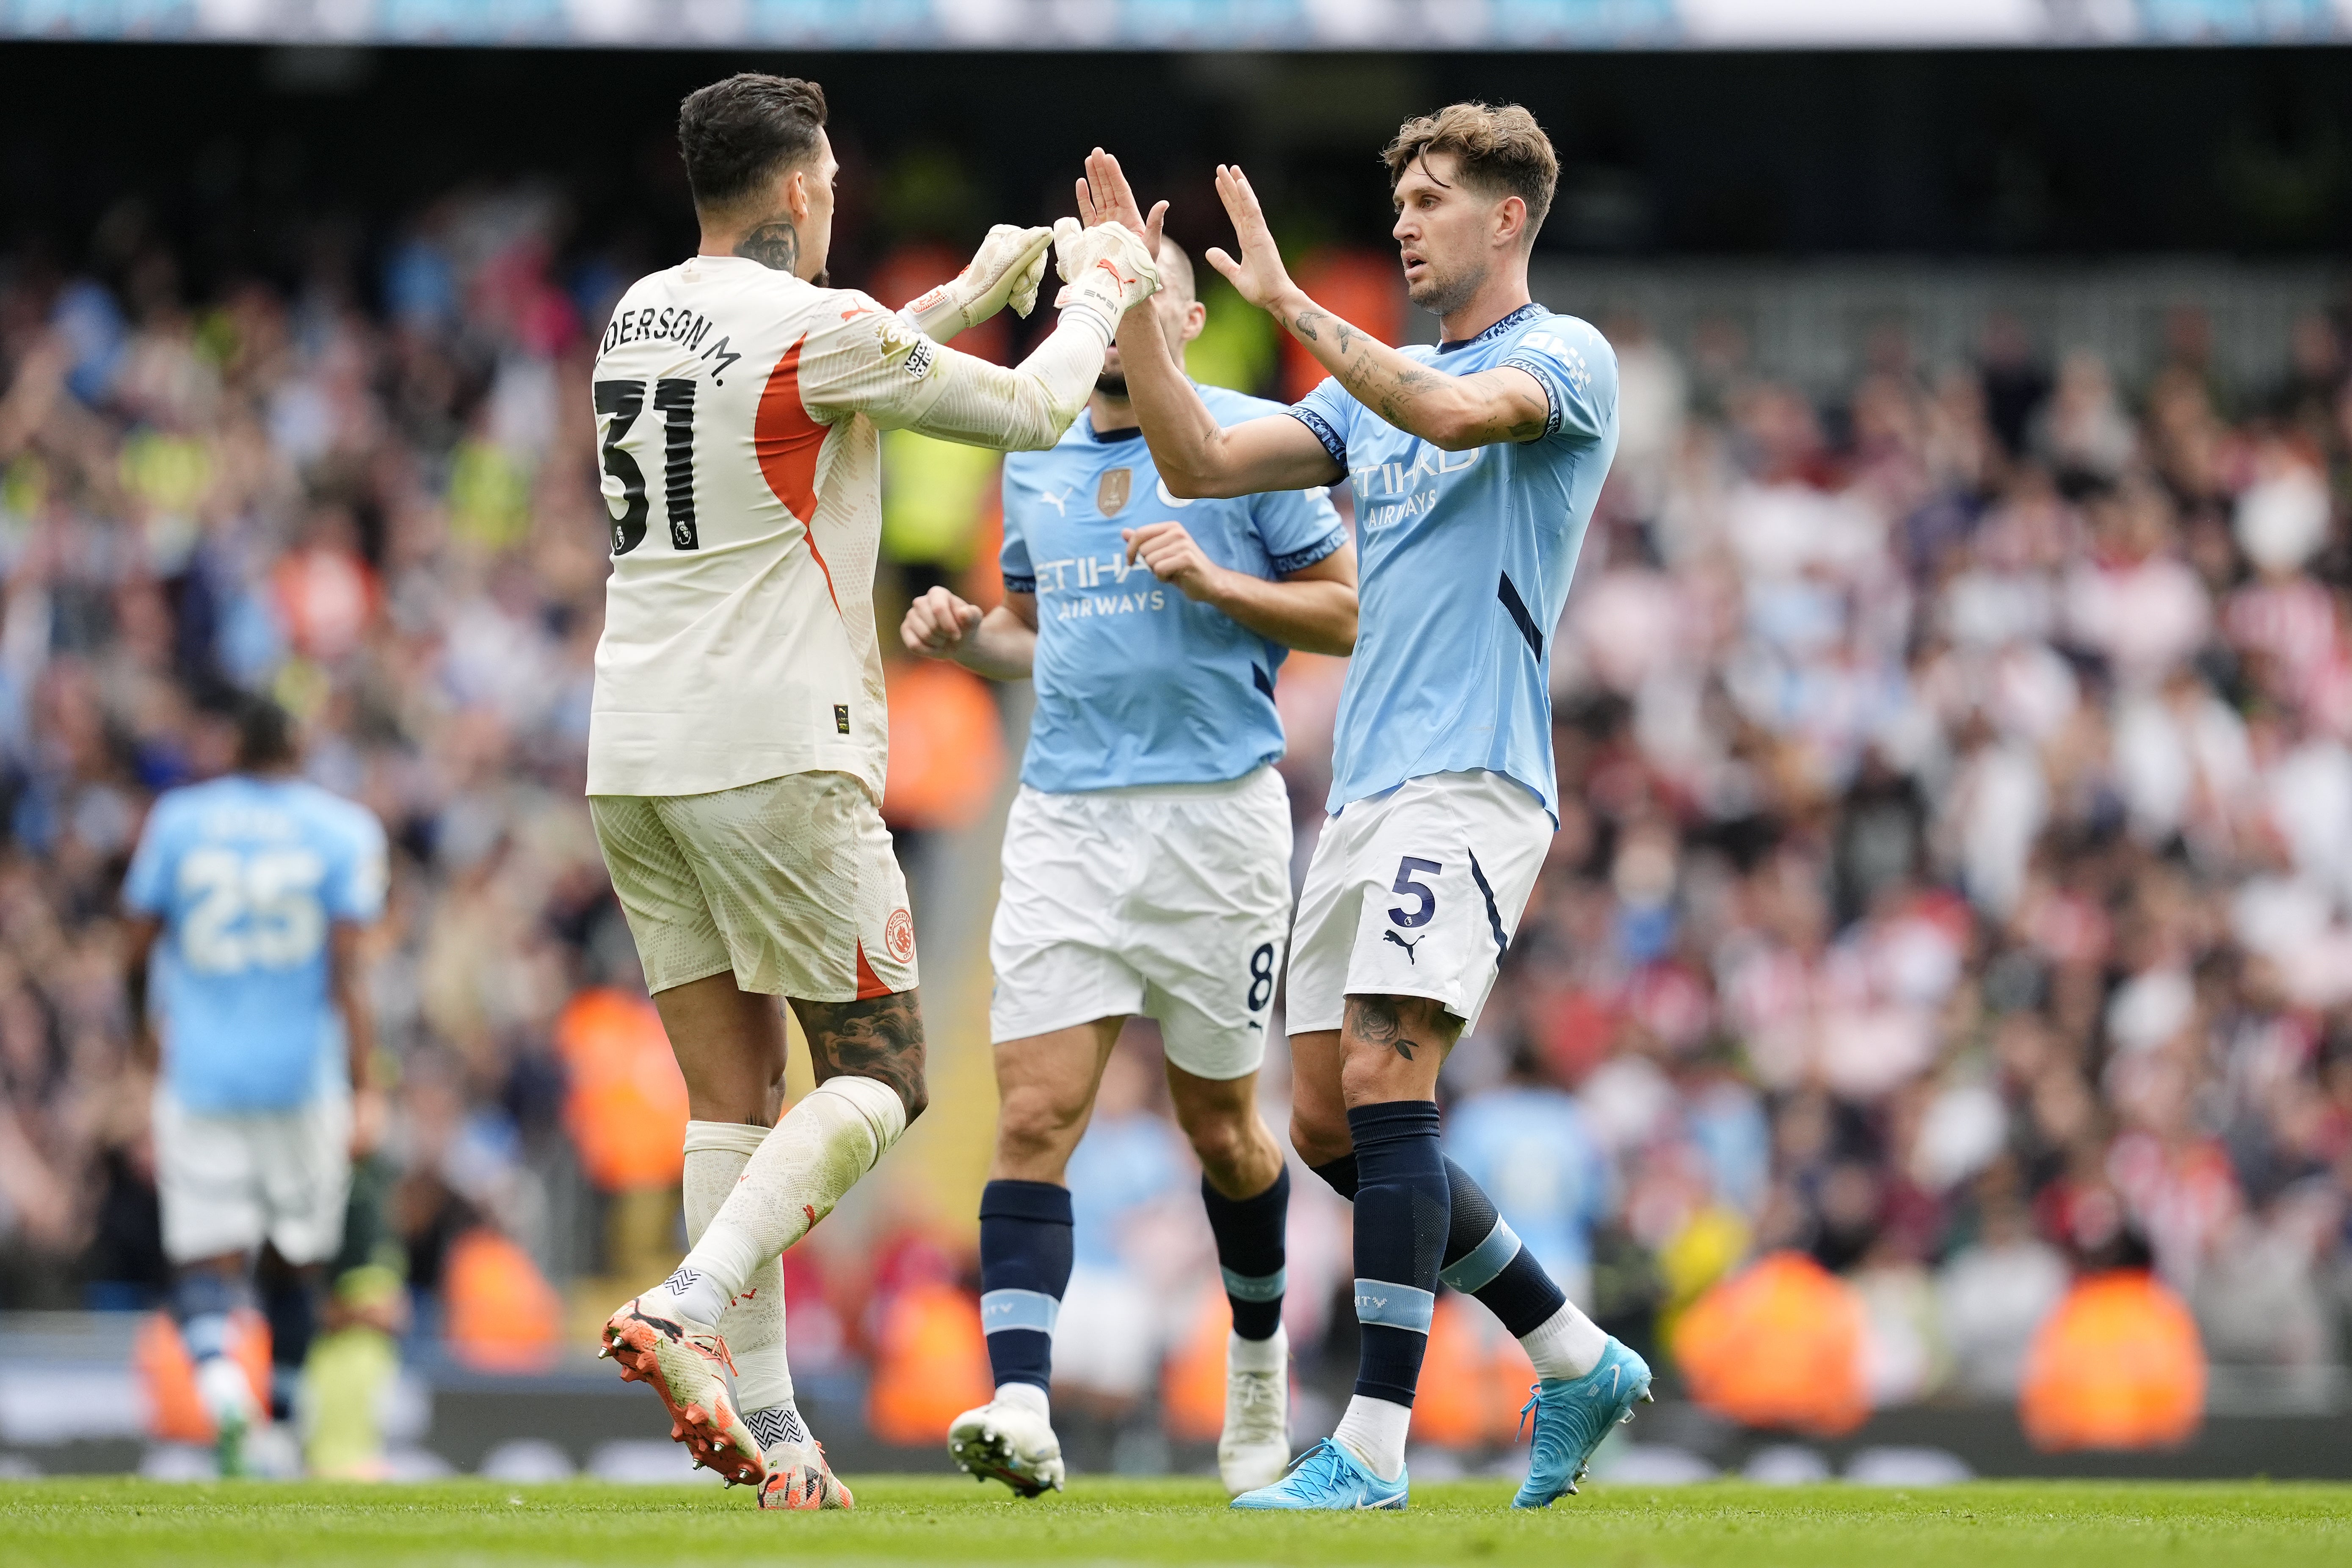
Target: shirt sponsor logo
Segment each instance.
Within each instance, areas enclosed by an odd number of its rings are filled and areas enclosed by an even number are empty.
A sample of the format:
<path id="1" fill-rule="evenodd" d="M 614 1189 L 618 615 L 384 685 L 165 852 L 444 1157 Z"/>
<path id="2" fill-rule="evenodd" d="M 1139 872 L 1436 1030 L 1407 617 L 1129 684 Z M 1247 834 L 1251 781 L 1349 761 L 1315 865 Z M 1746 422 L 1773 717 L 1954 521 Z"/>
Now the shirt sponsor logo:
<path id="1" fill-rule="evenodd" d="M 1150 569 L 1138 561 L 1129 562 L 1124 549 L 1118 549 L 1103 557 L 1084 556 L 1038 563 L 1034 569 L 1041 595 L 1093 590 L 1107 584 L 1123 586 L 1131 576 L 1140 576 L 1147 584 L 1155 581 Z"/>
<path id="2" fill-rule="evenodd" d="M 927 376 L 935 362 L 933 346 L 929 339 L 898 316 L 877 314 L 873 331 L 884 361 L 900 360 L 909 379 L 919 380 Z"/>
<path id="3" fill-rule="evenodd" d="M 1059 620 L 1096 617 L 1157 610 L 1164 607 L 1166 601 L 1165 590 L 1156 590 L 1122 595 L 1082 595 L 1063 599 L 1053 610 L 1053 618 Z"/>
<path id="4" fill-rule="evenodd" d="M 1375 531 L 1405 524 L 1431 511 L 1437 502 L 1440 482 L 1448 476 L 1467 470 L 1478 461 L 1482 447 L 1453 454 L 1422 443 L 1418 454 L 1410 464 L 1396 461 L 1351 468 L 1350 479 L 1359 505 L 1360 526 L 1365 531 Z M 1374 505 L 1374 497 L 1401 498 Z"/>
<path id="5" fill-rule="evenodd" d="M 1406 523 L 1433 510 L 1438 499 L 1435 491 L 1432 490 L 1410 497 L 1402 501 L 1367 507 L 1362 513 L 1361 527 L 1368 531 L 1380 531 Z"/>

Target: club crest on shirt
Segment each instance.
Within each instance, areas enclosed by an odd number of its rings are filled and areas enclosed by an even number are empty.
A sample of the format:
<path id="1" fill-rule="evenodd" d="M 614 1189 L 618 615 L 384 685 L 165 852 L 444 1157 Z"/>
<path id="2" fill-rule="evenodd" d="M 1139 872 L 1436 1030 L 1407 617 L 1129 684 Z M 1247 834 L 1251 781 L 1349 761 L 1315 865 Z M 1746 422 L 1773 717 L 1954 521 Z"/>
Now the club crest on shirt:
<path id="1" fill-rule="evenodd" d="M 1132 480 L 1132 469 L 1127 466 L 1108 469 L 1099 479 L 1096 501 L 1098 512 L 1107 517 L 1115 515 L 1125 508 L 1129 499 Z"/>

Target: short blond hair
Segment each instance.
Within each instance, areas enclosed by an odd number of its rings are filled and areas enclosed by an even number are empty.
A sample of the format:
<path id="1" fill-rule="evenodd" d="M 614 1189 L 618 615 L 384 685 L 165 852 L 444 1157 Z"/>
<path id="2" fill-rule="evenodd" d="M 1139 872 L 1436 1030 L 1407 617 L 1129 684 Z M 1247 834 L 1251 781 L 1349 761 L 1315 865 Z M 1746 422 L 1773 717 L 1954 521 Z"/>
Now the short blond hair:
<path id="1" fill-rule="evenodd" d="M 1493 195 L 1519 195 L 1527 209 L 1526 238 L 1530 243 L 1549 211 L 1558 182 L 1559 161 L 1549 139 L 1530 111 L 1517 103 L 1496 106 L 1466 100 L 1405 121 L 1382 154 L 1393 190 L 1408 168 L 1430 152 L 1454 154 L 1460 180 Z"/>

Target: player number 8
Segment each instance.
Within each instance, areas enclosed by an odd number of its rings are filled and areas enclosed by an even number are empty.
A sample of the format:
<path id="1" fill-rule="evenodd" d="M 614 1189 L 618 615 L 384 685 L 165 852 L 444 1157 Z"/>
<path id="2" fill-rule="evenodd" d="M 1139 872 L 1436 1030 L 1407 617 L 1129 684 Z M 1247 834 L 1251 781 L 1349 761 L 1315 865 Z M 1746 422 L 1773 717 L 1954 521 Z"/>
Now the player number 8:
<path id="1" fill-rule="evenodd" d="M 1252 956 L 1250 963 L 1251 984 L 1246 996 L 1247 1009 L 1254 1012 L 1263 1009 L 1270 1000 L 1275 984 L 1275 946 L 1269 942 L 1260 944 Z"/>

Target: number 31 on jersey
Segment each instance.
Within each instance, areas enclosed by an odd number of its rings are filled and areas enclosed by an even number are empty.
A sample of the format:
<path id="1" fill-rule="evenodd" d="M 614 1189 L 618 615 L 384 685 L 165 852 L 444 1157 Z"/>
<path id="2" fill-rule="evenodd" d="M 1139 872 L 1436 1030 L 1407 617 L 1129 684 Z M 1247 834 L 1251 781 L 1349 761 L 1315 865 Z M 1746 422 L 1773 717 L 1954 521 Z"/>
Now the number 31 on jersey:
<path id="1" fill-rule="evenodd" d="M 663 415 L 664 455 L 664 498 L 672 547 L 679 552 L 698 550 L 694 496 L 693 424 L 698 383 L 694 379 L 663 379 L 649 383 L 624 380 L 597 381 L 593 385 L 594 407 L 599 417 L 609 417 L 600 452 L 609 517 L 615 494 L 624 505 L 621 514 L 610 517 L 614 555 L 625 555 L 638 546 L 646 532 L 650 509 L 644 469 L 625 446 L 651 387 L 655 409 Z"/>

